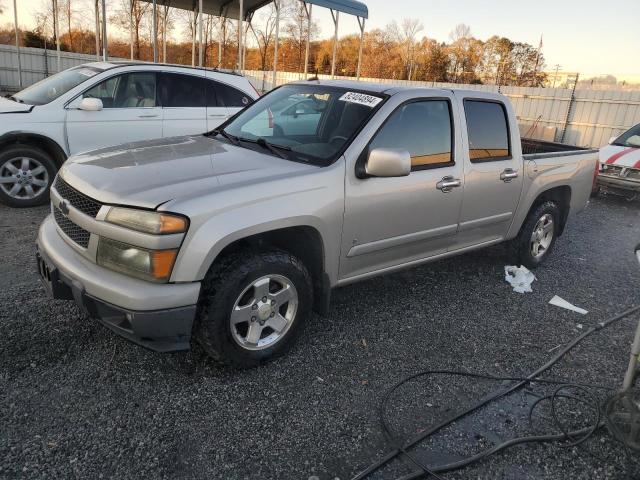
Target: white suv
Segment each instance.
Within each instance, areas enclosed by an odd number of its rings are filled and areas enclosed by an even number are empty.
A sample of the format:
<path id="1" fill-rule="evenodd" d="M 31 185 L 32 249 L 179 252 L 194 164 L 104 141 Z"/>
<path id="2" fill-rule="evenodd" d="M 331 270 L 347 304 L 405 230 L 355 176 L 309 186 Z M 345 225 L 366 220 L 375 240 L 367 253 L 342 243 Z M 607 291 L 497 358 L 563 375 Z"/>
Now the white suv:
<path id="1" fill-rule="evenodd" d="M 127 62 L 95 62 L 72 68 L 45 79 L 13 95 L 0 99 L 0 202 L 17 208 L 43 204 L 48 201 L 49 188 L 58 169 L 68 156 L 81 152 L 129 142 L 181 135 L 198 134 L 211 130 L 257 98 L 258 94 L 245 77 L 235 74 L 197 68 L 169 65 Z"/>

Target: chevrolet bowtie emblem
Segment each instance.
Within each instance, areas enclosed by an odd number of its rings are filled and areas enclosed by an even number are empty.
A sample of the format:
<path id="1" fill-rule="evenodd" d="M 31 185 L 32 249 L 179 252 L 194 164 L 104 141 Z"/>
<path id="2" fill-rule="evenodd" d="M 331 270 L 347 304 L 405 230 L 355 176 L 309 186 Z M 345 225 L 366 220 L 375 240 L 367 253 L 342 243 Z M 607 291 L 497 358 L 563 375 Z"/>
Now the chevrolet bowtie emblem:
<path id="1" fill-rule="evenodd" d="M 69 205 L 67 201 L 63 199 L 64 200 L 61 200 L 58 206 L 63 215 L 68 216 L 69 212 Z"/>

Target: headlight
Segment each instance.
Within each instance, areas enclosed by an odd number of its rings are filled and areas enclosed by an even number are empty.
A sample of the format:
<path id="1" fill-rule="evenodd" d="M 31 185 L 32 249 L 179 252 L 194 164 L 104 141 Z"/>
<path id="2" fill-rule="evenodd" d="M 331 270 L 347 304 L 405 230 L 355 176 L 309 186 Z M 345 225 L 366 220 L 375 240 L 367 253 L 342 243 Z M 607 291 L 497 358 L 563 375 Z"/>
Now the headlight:
<path id="1" fill-rule="evenodd" d="M 144 280 L 156 282 L 165 282 L 169 280 L 178 250 L 150 250 L 102 237 L 99 241 L 97 253 L 97 263 L 102 266 Z"/>
<path id="2" fill-rule="evenodd" d="M 156 234 L 165 234 L 182 233 L 186 231 L 188 226 L 186 218 L 178 215 L 162 213 L 144 210 L 116 207 L 112 207 L 107 215 L 106 220 L 108 222 L 145 233 Z"/>

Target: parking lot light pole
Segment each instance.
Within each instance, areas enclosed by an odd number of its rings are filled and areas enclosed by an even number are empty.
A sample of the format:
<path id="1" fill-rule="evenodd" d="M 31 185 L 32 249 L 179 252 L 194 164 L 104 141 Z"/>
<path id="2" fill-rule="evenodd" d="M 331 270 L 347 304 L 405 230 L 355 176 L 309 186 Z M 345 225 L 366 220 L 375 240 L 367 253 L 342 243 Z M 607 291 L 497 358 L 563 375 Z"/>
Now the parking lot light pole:
<path id="1" fill-rule="evenodd" d="M 19 88 L 22 89 L 22 73 L 21 58 L 19 36 L 18 20 L 17 7 L 17 0 L 14 0 L 14 13 L 15 33 L 15 37 L 18 65 L 18 72 Z"/>
<path id="2" fill-rule="evenodd" d="M 134 58 L 134 24 L 133 20 L 134 10 L 134 1 L 136 0 L 130 0 L 130 22 L 129 26 L 130 46 L 130 59 L 133 60 Z"/>
<path id="3" fill-rule="evenodd" d="M 238 71 L 242 69 L 242 44 L 243 42 L 242 27 L 244 15 L 244 4 L 243 0 L 239 0 L 239 6 L 238 29 L 238 50 L 237 67 Z"/>

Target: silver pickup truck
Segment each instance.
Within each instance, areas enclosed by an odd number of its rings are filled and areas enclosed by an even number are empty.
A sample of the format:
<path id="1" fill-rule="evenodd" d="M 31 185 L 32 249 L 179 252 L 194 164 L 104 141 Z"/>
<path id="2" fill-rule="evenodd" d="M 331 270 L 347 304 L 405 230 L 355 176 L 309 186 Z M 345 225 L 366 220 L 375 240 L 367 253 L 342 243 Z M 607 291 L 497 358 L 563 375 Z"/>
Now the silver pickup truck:
<path id="1" fill-rule="evenodd" d="M 39 273 L 54 298 L 73 299 L 103 324 L 127 338 L 158 351 L 189 349 L 192 337 L 214 358 L 238 367 L 251 367 L 285 352 L 312 311 L 327 312 L 332 288 L 510 240 L 515 261 L 534 268 L 548 257 L 569 216 L 584 209 L 590 194 L 598 157 L 595 151 L 579 150 L 523 155 L 515 115 L 505 96 L 477 91 L 411 88 L 338 81 L 304 81 L 277 88 L 208 134 L 125 144 L 71 157 L 61 168 L 51 190 L 51 214 L 42 224 L 37 241 Z"/>

